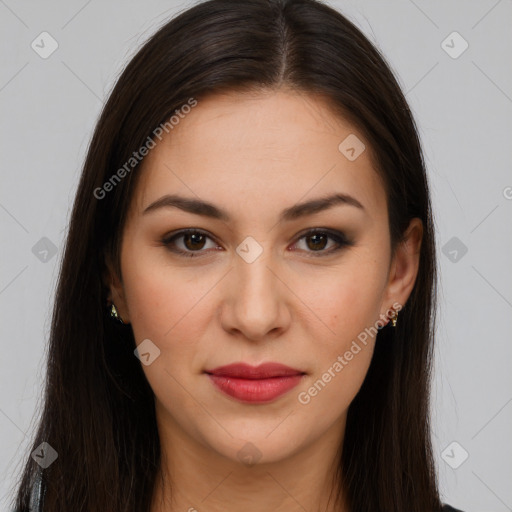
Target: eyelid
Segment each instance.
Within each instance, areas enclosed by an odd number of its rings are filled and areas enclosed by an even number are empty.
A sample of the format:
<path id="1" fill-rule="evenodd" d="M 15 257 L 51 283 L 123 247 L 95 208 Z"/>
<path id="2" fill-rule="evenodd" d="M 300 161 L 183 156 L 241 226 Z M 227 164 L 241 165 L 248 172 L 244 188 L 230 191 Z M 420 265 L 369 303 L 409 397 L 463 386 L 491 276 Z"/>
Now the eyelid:
<path id="1" fill-rule="evenodd" d="M 180 256 L 189 257 L 203 257 L 202 253 L 206 253 L 211 251 L 198 250 L 200 251 L 184 251 L 180 249 L 174 249 L 170 248 L 174 240 L 191 233 L 200 234 L 212 240 L 219 245 L 215 238 L 207 232 L 199 228 L 185 228 L 180 230 L 176 231 L 162 237 L 161 243 L 171 252 Z"/>
<path id="2" fill-rule="evenodd" d="M 324 234 L 336 242 L 337 246 L 328 250 L 312 251 L 304 251 L 310 254 L 306 257 L 326 257 L 335 253 L 346 247 L 354 245 L 354 242 L 346 236 L 344 232 L 335 229 L 318 227 L 305 229 L 297 234 L 293 243 L 294 246 L 302 239 L 317 233 Z M 172 242 L 180 237 L 191 233 L 200 234 L 210 239 L 219 245 L 214 236 L 202 229 L 198 228 L 184 228 L 166 235 L 162 238 L 161 243 L 170 251 L 175 254 L 186 257 L 203 257 L 203 253 L 207 254 L 211 252 L 202 250 L 194 251 L 184 251 L 180 249 L 171 249 Z"/>
<path id="3" fill-rule="evenodd" d="M 297 244 L 302 239 L 318 233 L 325 235 L 336 243 L 336 247 L 327 250 L 313 251 L 305 251 L 307 257 L 319 258 L 323 257 L 327 257 L 337 253 L 344 248 L 354 245 L 353 240 L 349 239 L 345 233 L 336 229 L 317 227 L 312 228 L 308 228 L 296 235 L 296 240 L 293 245 Z"/>

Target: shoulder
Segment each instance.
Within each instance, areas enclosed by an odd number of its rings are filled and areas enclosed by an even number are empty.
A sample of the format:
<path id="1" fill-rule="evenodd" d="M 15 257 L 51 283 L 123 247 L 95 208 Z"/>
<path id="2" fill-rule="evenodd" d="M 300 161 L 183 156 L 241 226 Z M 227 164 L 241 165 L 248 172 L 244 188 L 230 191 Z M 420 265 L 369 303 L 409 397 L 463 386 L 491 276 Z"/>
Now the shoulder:
<path id="1" fill-rule="evenodd" d="M 452 507 L 449 505 L 444 505 L 442 509 L 442 512 L 464 512 L 460 510 Z"/>

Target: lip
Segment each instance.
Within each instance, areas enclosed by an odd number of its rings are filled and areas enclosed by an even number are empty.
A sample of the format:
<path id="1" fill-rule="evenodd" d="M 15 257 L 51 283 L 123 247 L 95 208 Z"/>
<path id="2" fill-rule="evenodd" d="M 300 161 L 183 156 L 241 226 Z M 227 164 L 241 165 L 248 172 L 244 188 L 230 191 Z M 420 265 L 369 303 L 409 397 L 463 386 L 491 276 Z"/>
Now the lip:
<path id="1" fill-rule="evenodd" d="M 205 371 L 214 385 L 225 394 L 242 402 L 249 403 L 268 403 L 275 400 L 299 384 L 305 374 L 305 372 L 277 363 L 266 363 L 256 367 L 243 363 L 235 363 L 219 367 Z"/>

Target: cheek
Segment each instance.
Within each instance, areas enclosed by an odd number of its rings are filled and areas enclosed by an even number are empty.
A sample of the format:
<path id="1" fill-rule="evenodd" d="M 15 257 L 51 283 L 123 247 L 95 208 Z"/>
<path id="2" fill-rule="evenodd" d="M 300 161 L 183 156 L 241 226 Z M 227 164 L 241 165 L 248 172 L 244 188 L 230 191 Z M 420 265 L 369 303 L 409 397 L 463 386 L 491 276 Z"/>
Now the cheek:
<path id="1" fill-rule="evenodd" d="M 314 341 L 315 349 L 312 360 L 313 374 L 301 389 L 302 395 L 298 397 L 299 403 L 322 412 L 326 421 L 333 420 L 336 416 L 346 410 L 362 385 L 370 364 L 376 336 L 376 322 L 379 317 L 381 296 L 379 287 L 381 282 L 378 265 L 361 265 L 360 259 L 357 265 L 348 265 L 334 274 L 315 281 L 314 287 L 304 285 L 297 293 L 314 313 L 307 327 L 310 331 L 307 336 Z"/>
<path id="2" fill-rule="evenodd" d="M 131 263 L 127 268 L 125 283 L 126 298 L 136 339 L 140 337 L 154 337 L 165 343 L 165 339 L 169 339 L 186 324 L 191 327 L 190 318 L 197 316 L 197 307 L 211 286 L 209 280 L 197 279 L 182 270 L 146 261 L 141 257 Z"/>
<path id="3" fill-rule="evenodd" d="M 211 320 L 211 292 L 218 280 L 218 276 L 205 273 L 203 276 L 159 262 L 146 260 L 141 256 L 130 261 L 126 268 L 125 289 L 132 327 L 137 345 L 147 338 L 159 348 L 160 353 L 154 364 L 142 367 L 155 390 L 168 389 L 170 385 L 180 387 L 172 380 L 171 375 L 180 381 L 190 377 L 189 373 L 201 373 L 204 363 L 204 353 L 201 349 L 201 342 Z"/>
<path id="4" fill-rule="evenodd" d="M 312 359 L 312 373 L 299 391 L 298 401 L 306 410 L 320 421 L 318 428 L 326 428 L 344 414 L 357 394 L 366 376 L 372 357 L 375 344 L 375 332 L 367 326 L 371 323 L 367 320 L 372 317 L 373 308 L 369 308 L 367 302 L 365 310 L 361 304 L 355 303 L 352 295 L 348 293 L 338 294 L 338 300 L 328 304 L 332 309 L 330 327 L 335 333 L 324 337 L 317 336 Z"/>
<path id="5" fill-rule="evenodd" d="M 347 265 L 332 272 L 302 280 L 294 285 L 294 291 L 304 304 L 310 309 L 311 319 L 311 329 L 315 329 L 318 334 L 312 338 L 324 340 L 325 344 L 340 350 L 348 343 L 366 329 L 374 325 L 379 316 L 381 304 L 381 278 L 376 265 L 351 265 Z"/>
<path id="6" fill-rule="evenodd" d="M 195 280 L 181 269 L 175 269 L 139 257 L 134 259 L 126 266 L 125 289 L 132 327 L 137 346 L 147 338 L 159 348 L 159 354 L 150 365 L 141 365 L 146 377 L 158 400 L 165 405 L 164 409 L 168 411 L 173 410 L 173 404 L 178 403 L 185 410 L 192 410 L 198 406 L 193 397 L 182 387 L 192 373 L 201 371 L 200 351 L 199 344 L 207 323 L 207 293 L 214 283 L 209 280 Z"/>

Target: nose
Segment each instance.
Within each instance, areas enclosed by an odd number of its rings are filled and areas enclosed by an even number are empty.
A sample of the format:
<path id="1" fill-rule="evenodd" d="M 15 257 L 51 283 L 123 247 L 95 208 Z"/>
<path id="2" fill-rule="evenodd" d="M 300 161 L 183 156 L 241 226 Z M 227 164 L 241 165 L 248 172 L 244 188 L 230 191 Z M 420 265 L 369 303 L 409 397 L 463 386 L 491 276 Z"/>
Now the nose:
<path id="1" fill-rule="evenodd" d="M 289 327 L 291 315 L 289 306 L 290 296 L 290 291 L 286 284 L 284 273 L 267 253 L 264 251 L 255 261 L 249 262 L 237 255 L 234 261 L 234 267 L 229 274 L 224 285 L 224 298 L 221 310 L 221 320 L 222 326 L 226 331 L 254 341 L 273 339 L 283 333 Z"/>

